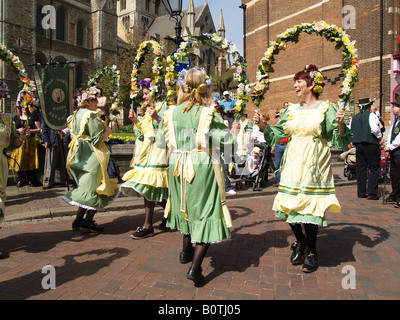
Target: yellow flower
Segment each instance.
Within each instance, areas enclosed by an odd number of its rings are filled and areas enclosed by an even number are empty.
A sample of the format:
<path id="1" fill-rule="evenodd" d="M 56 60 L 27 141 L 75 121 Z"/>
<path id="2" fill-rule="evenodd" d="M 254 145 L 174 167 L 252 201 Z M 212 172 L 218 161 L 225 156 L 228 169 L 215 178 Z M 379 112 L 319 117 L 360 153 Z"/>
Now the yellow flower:
<path id="1" fill-rule="evenodd" d="M 174 73 L 170 72 L 168 72 L 165 77 L 167 79 L 173 79 L 174 77 Z"/>
<path id="2" fill-rule="evenodd" d="M 343 35 L 342 38 L 342 42 L 346 45 L 348 45 L 350 42 L 350 40 L 347 35 Z"/>
<path id="3" fill-rule="evenodd" d="M 355 46 L 353 45 L 348 45 L 347 48 L 347 50 L 351 53 L 355 50 Z"/>
<path id="4" fill-rule="evenodd" d="M 319 85 L 315 85 L 317 86 L 314 86 L 313 91 L 316 93 L 322 93 L 323 89 L 323 87 Z"/>
<path id="5" fill-rule="evenodd" d="M 350 74 L 352 76 L 356 76 L 358 73 L 357 68 L 354 66 L 352 66 L 349 70 L 348 74 Z"/>
<path id="6" fill-rule="evenodd" d="M 317 83 L 323 83 L 324 78 L 323 78 L 322 74 L 317 74 L 319 75 L 315 76 L 314 81 Z"/>
<path id="7" fill-rule="evenodd" d="M 288 114 L 288 120 L 293 120 L 294 119 L 294 115 L 292 114 Z"/>

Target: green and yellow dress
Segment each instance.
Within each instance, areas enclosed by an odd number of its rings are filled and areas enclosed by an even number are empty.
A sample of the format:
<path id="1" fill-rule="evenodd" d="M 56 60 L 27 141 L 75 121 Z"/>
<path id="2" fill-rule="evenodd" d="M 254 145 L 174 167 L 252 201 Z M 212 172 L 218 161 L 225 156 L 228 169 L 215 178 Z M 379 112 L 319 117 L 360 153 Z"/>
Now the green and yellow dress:
<path id="1" fill-rule="evenodd" d="M 74 115 L 69 117 L 67 121 L 72 140 L 69 146 L 70 148 L 67 158 L 67 170 L 76 182 L 77 187 L 67 193 L 63 198 L 69 204 L 78 206 L 86 209 L 93 210 L 107 206 L 109 202 L 117 196 L 118 192 L 118 179 L 112 179 L 108 177 L 107 169 L 109 158 L 109 154 L 106 144 L 102 141 L 106 126 L 96 111 L 92 111 L 86 108 L 80 108 Z"/>
<path id="2" fill-rule="evenodd" d="M 340 212 L 341 208 L 336 196 L 334 184 L 334 179 L 331 167 L 331 152 L 327 142 L 331 141 L 332 145 L 339 149 L 345 148 L 352 139 L 352 132 L 346 127 L 345 135 L 339 135 L 339 129 L 336 121 L 337 105 L 322 101 L 312 108 L 302 108 L 300 104 L 290 104 L 283 114 L 280 120 L 276 125 L 267 127 L 264 133 L 268 145 L 274 145 L 289 134 L 290 138 L 284 153 L 281 166 L 281 178 L 278 191 L 273 204 L 273 209 L 277 217 L 285 219 L 290 223 L 309 223 L 327 226 L 325 212 Z"/>
<path id="3" fill-rule="evenodd" d="M 0 210 L 4 215 L 5 209 L 5 205 L 6 195 L 5 191 L 8 179 L 9 167 L 7 158 L 4 152 L 10 151 L 15 148 L 13 142 L 18 137 L 18 133 L 12 119 L 11 115 L 9 114 L 0 113 Z M 0 215 L 0 219 L 3 217 Z"/>
<path id="4" fill-rule="evenodd" d="M 145 114 L 137 125 L 137 140 L 141 141 L 141 146 L 139 155 L 135 161 L 134 168 L 125 173 L 122 178 L 125 182 L 120 186 L 120 190 L 127 195 L 143 197 L 150 201 L 160 202 L 168 198 L 168 162 L 167 151 L 156 146 L 155 139 L 159 123 L 150 116 L 147 109 Z M 168 104 L 164 102 L 155 107 L 159 116 L 163 117 L 164 112 L 168 109 Z"/>
<path id="5" fill-rule="evenodd" d="M 224 176 L 222 165 L 216 148 L 221 148 L 225 154 L 233 154 L 236 140 L 224 123 L 222 118 L 214 109 L 202 106 L 194 106 L 188 111 L 184 111 L 185 103 L 166 112 L 161 127 L 165 132 L 159 131 L 157 137 L 157 142 L 161 147 L 165 142 L 170 153 L 169 182 L 169 196 L 164 217 L 168 217 L 167 226 L 173 229 L 178 229 L 184 234 L 190 234 L 192 243 L 210 243 L 219 242 L 230 237 L 230 228 L 232 224 L 230 214 L 226 204 Z"/>

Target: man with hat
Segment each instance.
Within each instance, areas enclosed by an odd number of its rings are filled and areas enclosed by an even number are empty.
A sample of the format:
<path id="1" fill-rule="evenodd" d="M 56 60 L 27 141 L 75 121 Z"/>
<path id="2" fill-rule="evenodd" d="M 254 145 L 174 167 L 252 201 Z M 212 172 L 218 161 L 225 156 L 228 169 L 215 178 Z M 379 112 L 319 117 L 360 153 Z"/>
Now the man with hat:
<path id="1" fill-rule="evenodd" d="M 382 134 L 379 125 L 379 120 L 375 114 L 369 111 L 373 102 L 368 98 L 364 99 L 360 99 L 358 105 L 360 108 L 360 112 L 353 117 L 351 123 L 351 129 L 354 135 L 353 139 L 353 143 L 356 147 L 356 164 L 357 192 L 358 198 L 368 198 L 370 200 L 378 200 L 379 198 L 378 192 L 380 152 L 380 144 L 383 144 Z M 367 175 L 368 177 L 368 187 L 367 184 Z"/>
<path id="2" fill-rule="evenodd" d="M 224 99 L 223 98 L 220 102 L 220 105 L 225 113 L 224 120 L 228 120 L 229 126 L 230 129 L 234 120 L 234 111 L 236 107 L 235 101 L 231 99 L 230 98 L 230 94 L 228 91 L 224 91 L 223 93 Z"/>
<path id="3" fill-rule="evenodd" d="M 392 191 L 389 196 L 385 203 L 390 204 L 388 203 L 395 204 L 395 208 L 400 208 L 400 133 L 400 97 L 397 97 L 394 102 L 391 102 L 392 112 L 395 116 L 395 120 L 390 129 L 387 142 L 385 148 L 386 156 L 390 156 L 390 176 L 392 187 Z"/>

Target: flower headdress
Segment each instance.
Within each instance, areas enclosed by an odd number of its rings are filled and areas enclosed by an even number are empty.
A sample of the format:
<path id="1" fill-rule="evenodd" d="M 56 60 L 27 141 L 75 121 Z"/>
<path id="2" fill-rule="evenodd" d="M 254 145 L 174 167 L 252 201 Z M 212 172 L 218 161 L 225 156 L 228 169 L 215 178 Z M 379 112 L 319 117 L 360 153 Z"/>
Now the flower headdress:
<path id="1" fill-rule="evenodd" d="M 202 94 L 206 93 L 207 91 L 211 89 L 211 79 L 207 74 L 203 68 L 198 69 L 202 72 L 205 77 L 206 81 L 198 86 L 198 87 L 193 88 L 185 83 L 185 76 L 188 71 L 187 69 L 183 69 L 180 73 L 177 85 L 180 86 L 185 93 L 192 93 L 194 92 Z"/>
<path id="2" fill-rule="evenodd" d="M 98 88 L 94 87 L 91 87 L 82 93 L 81 98 L 78 104 L 78 107 L 83 107 L 87 105 L 87 101 L 91 100 L 95 100 L 98 98 L 96 97 L 99 93 L 100 95 L 100 90 Z"/>
<path id="3" fill-rule="evenodd" d="M 315 83 L 315 85 L 312 90 L 313 90 L 313 92 L 319 95 L 320 94 L 322 94 L 325 85 L 324 80 L 324 78 L 322 74 L 315 65 L 307 65 L 305 68 L 305 72 L 308 72 L 310 76 Z"/>
<path id="4" fill-rule="evenodd" d="M 144 87 L 150 90 L 152 84 L 152 80 L 149 78 L 145 78 L 141 80 L 139 84 L 140 84 L 140 88 L 143 89 L 143 87 Z"/>

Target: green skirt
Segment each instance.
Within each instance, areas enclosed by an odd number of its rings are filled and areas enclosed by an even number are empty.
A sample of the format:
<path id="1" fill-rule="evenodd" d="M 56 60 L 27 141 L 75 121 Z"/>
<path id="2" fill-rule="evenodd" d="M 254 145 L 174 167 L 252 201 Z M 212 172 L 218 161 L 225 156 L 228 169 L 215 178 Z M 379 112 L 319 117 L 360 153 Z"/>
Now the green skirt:
<path id="1" fill-rule="evenodd" d="M 146 200 L 151 201 L 160 202 L 168 198 L 168 188 L 158 188 L 148 185 L 136 183 L 137 182 L 127 181 L 120 186 L 120 190 L 125 194 L 131 196 L 144 197 Z"/>

